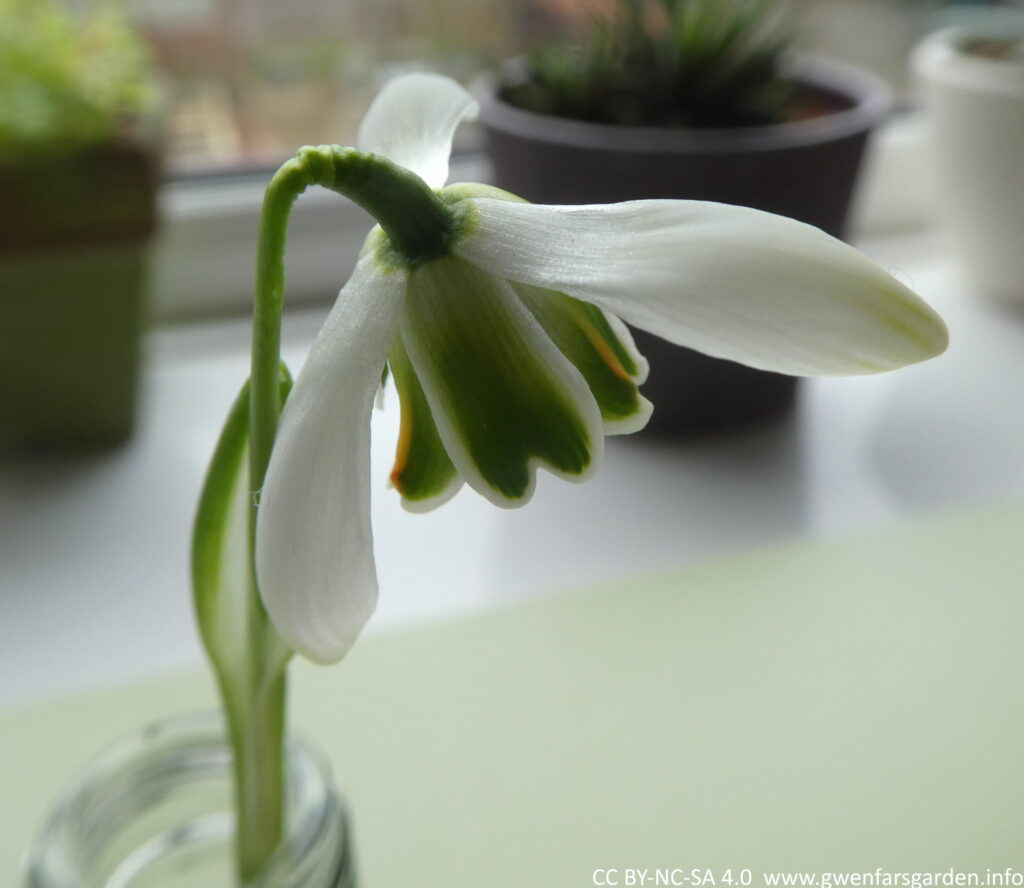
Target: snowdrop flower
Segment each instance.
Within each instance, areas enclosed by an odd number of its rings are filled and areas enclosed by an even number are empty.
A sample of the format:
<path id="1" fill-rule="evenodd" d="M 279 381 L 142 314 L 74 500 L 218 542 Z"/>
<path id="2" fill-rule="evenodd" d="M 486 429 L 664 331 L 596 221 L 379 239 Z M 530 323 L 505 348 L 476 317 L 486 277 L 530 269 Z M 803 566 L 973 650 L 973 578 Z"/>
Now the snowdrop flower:
<path id="1" fill-rule="evenodd" d="M 753 210 L 712 203 L 660 200 L 601 206 L 539 206 L 482 185 L 445 186 L 452 136 L 459 122 L 475 115 L 476 103 L 456 82 L 422 73 L 391 82 L 373 103 L 361 127 L 358 148 L 414 173 L 429 213 L 410 208 L 403 238 L 380 226 L 371 233 L 285 404 L 260 498 L 256 530 L 256 570 L 264 605 L 285 643 L 317 662 L 336 661 L 346 653 L 375 607 L 377 588 L 370 527 L 369 426 L 374 398 L 387 362 L 401 400 L 401 429 L 392 481 L 408 508 L 418 512 L 442 504 L 465 483 L 498 505 L 519 506 L 531 498 L 537 466 L 570 480 L 586 480 L 600 464 L 604 434 L 636 431 L 645 424 L 652 407 L 637 390 L 648 369 L 620 318 L 683 346 L 764 369 L 799 375 L 859 374 L 888 370 L 935 356 L 947 346 L 944 324 L 914 293 L 846 245 L 809 226 Z"/>

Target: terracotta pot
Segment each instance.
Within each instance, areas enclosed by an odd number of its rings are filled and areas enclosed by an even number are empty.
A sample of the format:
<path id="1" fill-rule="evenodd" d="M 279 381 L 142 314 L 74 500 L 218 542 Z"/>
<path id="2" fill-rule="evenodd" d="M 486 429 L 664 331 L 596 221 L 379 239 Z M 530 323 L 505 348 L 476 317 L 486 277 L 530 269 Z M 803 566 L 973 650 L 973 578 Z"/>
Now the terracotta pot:
<path id="1" fill-rule="evenodd" d="M 800 219 L 841 238 L 845 233 L 851 199 L 869 133 L 887 114 L 892 104 L 889 88 L 878 78 L 843 64 L 807 59 L 794 68 L 794 77 L 825 111 L 819 115 L 774 125 L 720 130 L 691 130 L 625 127 L 581 122 L 524 111 L 500 99 L 493 81 L 478 88 L 487 150 L 493 165 L 493 184 L 533 201 L 558 204 L 602 203 L 644 198 L 698 199 L 744 205 Z M 727 428 L 765 419 L 786 410 L 795 401 L 795 378 L 759 371 L 671 345 L 641 331 L 635 331 L 638 345 L 651 362 L 651 375 L 643 390 L 656 406 L 648 433 L 676 434 Z M 520 59 L 503 69 L 502 78 L 522 77 L 525 69 Z"/>
<path id="2" fill-rule="evenodd" d="M 155 226 L 157 175 L 156 154 L 134 143 L 104 145 L 69 153 L 52 152 L 0 161 L 0 205 L 17 209 L 0 218 L 0 438 L 20 443 L 72 445 L 106 444 L 122 440 L 131 432 L 135 416 L 147 248 Z"/>

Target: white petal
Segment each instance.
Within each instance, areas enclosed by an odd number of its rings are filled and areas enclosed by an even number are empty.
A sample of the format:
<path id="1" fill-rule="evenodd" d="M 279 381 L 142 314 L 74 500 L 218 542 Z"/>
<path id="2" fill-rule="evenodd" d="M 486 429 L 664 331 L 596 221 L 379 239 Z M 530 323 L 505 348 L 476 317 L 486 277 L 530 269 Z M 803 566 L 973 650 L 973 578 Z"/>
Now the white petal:
<path id="1" fill-rule="evenodd" d="M 286 402 L 260 499 L 256 538 L 257 575 L 264 604 L 276 629 L 291 647 L 317 662 L 333 662 L 344 656 L 373 612 L 378 595 L 369 515 L 370 417 L 384 362 L 397 322 L 397 312 L 407 279 L 403 272 L 380 272 L 371 253 L 362 257 L 321 330 Z"/>
<path id="2" fill-rule="evenodd" d="M 806 224 L 750 209 L 706 202 L 657 200 L 599 206 L 551 207 L 491 199 L 471 199 L 473 224 L 453 252 L 489 271 L 514 280 L 562 291 L 605 308 L 628 322 L 678 344 L 760 368 L 798 375 L 822 375 L 879 372 L 930 358 L 944 350 L 948 338 L 942 320 L 917 295 L 851 247 Z"/>
<path id="3" fill-rule="evenodd" d="M 454 80 L 437 74 L 415 73 L 390 81 L 375 98 L 361 123 L 357 144 L 360 150 L 380 154 L 414 172 L 433 188 L 441 188 L 447 180 L 449 158 L 454 132 L 461 121 L 476 118 L 479 104 Z"/>

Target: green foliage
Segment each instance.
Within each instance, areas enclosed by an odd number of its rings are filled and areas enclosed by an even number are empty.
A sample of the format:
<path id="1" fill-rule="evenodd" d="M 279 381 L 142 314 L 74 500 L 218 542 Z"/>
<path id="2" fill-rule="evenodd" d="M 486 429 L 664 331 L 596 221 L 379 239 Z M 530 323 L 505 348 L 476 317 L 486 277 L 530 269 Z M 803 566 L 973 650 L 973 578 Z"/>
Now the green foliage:
<path id="1" fill-rule="evenodd" d="M 124 129 L 125 123 L 146 110 L 156 98 L 148 51 L 138 36 L 132 32 L 118 8 L 104 3 L 88 14 L 76 14 L 57 0 L 0 0 L 0 155 L 44 148 L 74 148 L 111 140 Z"/>
<path id="2" fill-rule="evenodd" d="M 527 77 L 521 82 L 503 86 L 503 99 L 528 110 L 593 122 L 643 126 L 726 127 L 772 123 L 782 118 L 793 87 L 780 72 L 780 60 L 792 41 L 791 31 L 780 22 L 778 2 L 771 0 L 618 0 L 611 15 L 593 18 L 587 40 L 582 45 L 553 47 L 534 53 L 529 59 Z"/>

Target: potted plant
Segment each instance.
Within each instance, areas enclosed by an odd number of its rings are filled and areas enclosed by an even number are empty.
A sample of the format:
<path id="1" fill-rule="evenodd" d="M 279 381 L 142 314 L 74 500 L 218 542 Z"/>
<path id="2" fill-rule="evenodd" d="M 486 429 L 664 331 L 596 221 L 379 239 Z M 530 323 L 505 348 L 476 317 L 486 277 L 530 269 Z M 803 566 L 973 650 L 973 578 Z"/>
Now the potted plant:
<path id="1" fill-rule="evenodd" d="M 554 203 L 614 202 L 642 198 L 689 198 L 739 204 L 786 215 L 843 237 L 851 198 L 868 134 L 890 108 L 889 89 L 873 75 L 832 62 L 794 56 L 792 32 L 779 21 L 777 5 L 761 0 L 620 0 L 610 18 L 594 18 L 588 39 L 582 45 L 558 46 L 509 63 L 479 90 L 482 123 L 495 185 L 532 200 Z M 656 432 L 688 432 L 742 424 L 782 412 L 793 402 L 796 380 L 689 353 L 641 332 L 640 348 L 651 358 L 652 372 L 645 391 L 659 406 L 649 428 Z"/>
<path id="2" fill-rule="evenodd" d="M 155 224 L 157 162 L 154 141 L 145 130 L 155 95 L 146 50 L 119 14 L 107 6 L 85 17 L 52 0 L 0 0 L 0 203 L 7 209 L 0 219 L 0 436 L 9 440 L 88 444 L 121 440 L 131 431 L 136 397 L 146 248 Z"/>
<path id="3" fill-rule="evenodd" d="M 1024 145 L 1024 14 L 990 10 L 929 35 L 917 48 L 911 60 L 931 134 L 930 147 L 947 223 L 970 276 L 987 294 L 1019 302 L 1024 298 L 1024 256 L 1019 235 L 1024 226 L 1024 179 L 1020 176 Z"/>

